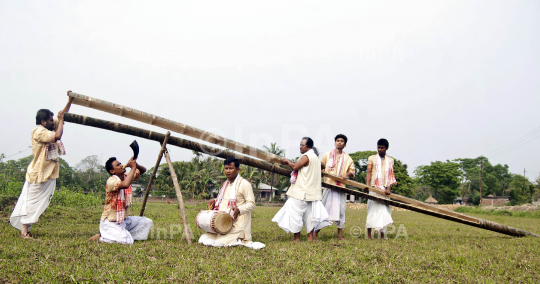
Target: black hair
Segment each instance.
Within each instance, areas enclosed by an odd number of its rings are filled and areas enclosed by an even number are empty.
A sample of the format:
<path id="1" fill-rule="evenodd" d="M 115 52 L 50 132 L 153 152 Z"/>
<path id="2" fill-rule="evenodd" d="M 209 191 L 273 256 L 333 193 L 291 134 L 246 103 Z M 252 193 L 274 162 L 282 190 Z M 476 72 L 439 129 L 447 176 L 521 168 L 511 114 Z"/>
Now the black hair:
<path id="1" fill-rule="evenodd" d="M 336 140 L 340 138 L 344 139 L 345 144 L 347 144 L 348 139 L 345 135 L 341 134 L 339 134 L 335 137 L 335 141 L 338 141 Z"/>
<path id="2" fill-rule="evenodd" d="M 46 120 L 47 121 L 50 117 L 54 115 L 50 110 L 46 109 L 39 109 L 36 115 L 36 125 L 41 125 L 41 121 L 44 120 Z"/>
<path id="3" fill-rule="evenodd" d="M 234 162 L 235 167 L 238 169 L 240 165 L 240 161 L 237 159 L 233 157 L 230 157 L 226 159 L 225 158 L 224 165 L 229 165 L 229 164 Z"/>
<path id="4" fill-rule="evenodd" d="M 108 159 L 105 164 L 105 167 L 107 171 L 111 176 L 113 174 L 109 172 L 112 170 L 113 170 L 113 166 L 112 163 L 117 160 L 116 157 L 112 157 Z"/>
<path id="5" fill-rule="evenodd" d="M 302 140 L 306 140 L 306 146 L 309 148 L 313 149 L 313 150 L 317 156 L 319 156 L 318 149 L 314 147 L 314 141 L 309 137 L 303 137 Z"/>
<path id="6" fill-rule="evenodd" d="M 389 143 L 386 139 L 382 138 L 378 140 L 377 145 L 381 145 L 386 147 L 387 150 L 389 147 Z"/>

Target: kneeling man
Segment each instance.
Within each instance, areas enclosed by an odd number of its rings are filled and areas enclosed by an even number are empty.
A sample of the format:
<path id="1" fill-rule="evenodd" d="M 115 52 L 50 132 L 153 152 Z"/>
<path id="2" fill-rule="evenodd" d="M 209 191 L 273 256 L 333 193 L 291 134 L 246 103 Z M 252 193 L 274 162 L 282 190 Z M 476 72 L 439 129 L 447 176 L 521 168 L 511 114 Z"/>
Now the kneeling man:
<path id="1" fill-rule="evenodd" d="M 255 249 L 260 249 L 266 246 L 259 242 L 253 242 L 251 234 L 251 212 L 255 207 L 255 200 L 252 188 L 250 182 L 244 179 L 238 174 L 240 165 L 239 160 L 231 157 L 224 160 L 224 169 L 227 179 L 221 188 L 216 199 L 212 199 L 207 203 L 210 209 L 232 213 L 233 221 L 233 227 L 228 233 L 224 235 L 209 233 L 205 233 L 200 237 L 199 242 L 205 245 L 214 246 L 230 246 L 241 245 Z"/>
<path id="2" fill-rule="evenodd" d="M 153 225 L 153 221 L 145 217 L 129 216 L 129 208 L 132 201 L 132 182 L 138 179 L 140 175 L 146 171 L 146 168 L 137 164 L 135 160 L 130 159 L 126 166 L 130 168 L 130 172 L 126 175 L 125 170 L 120 162 L 114 156 L 107 161 L 105 166 L 107 171 L 112 175 L 106 182 L 106 203 L 102 214 L 99 228 L 100 232 L 100 241 L 111 243 L 133 244 L 134 240 L 147 240 L 149 232 Z"/>

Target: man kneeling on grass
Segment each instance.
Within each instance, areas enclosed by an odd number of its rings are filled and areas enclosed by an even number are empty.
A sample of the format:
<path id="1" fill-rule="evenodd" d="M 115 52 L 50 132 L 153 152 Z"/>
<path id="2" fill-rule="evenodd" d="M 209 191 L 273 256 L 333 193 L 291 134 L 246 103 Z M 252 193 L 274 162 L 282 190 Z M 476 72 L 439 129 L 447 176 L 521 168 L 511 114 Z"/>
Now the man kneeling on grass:
<path id="1" fill-rule="evenodd" d="M 261 249 L 266 246 L 259 242 L 253 242 L 251 234 L 251 211 L 256 207 L 253 191 L 250 182 L 242 178 L 239 174 L 240 164 L 238 159 L 232 158 L 227 158 L 224 162 L 224 171 L 227 179 L 222 186 L 216 199 L 211 199 L 208 203 L 209 208 L 218 211 L 228 212 L 233 219 L 233 227 L 227 234 L 223 235 L 208 233 L 203 234 L 199 239 L 199 243 L 209 246 L 219 247 L 224 246 L 235 246 L 240 245 L 254 249 Z"/>
<path id="2" fill-rule="evenodd" d="M 138 179 L 140 175 L 146 171 L 146 168 L 136 163 L 136 160 L 130 159 L 125 167 L 130 167 L 130 172 L 126 175 L 125 170 L 120 162 L 114 156 L 105 163 L 106 170 L 112 175 L 106 182 L 106 203 L 101 217 L 99 229 L 100 233 L 89 240 L 98 239 L 102 242 L 129 244 L 133 244 L 134 240 L 146 240 L 153 225 L 153 221 L 145 217 L 129 216 L 129 208 L 132 201 L 132 182 Z"/>

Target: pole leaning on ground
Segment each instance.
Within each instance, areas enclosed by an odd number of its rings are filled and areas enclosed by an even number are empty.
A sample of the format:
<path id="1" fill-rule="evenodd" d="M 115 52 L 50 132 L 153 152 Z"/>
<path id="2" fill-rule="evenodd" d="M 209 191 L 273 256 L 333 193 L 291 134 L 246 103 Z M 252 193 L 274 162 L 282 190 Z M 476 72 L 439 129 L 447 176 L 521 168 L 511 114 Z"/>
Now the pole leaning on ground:
<path id="1" fill-rule="evenodd" d="M 181 219 L 183 224 L 184 234 L 184 235 L 188 244 L 191 244 L 191 233 L 188 226 L 187 221 L 186 213 L 185 209 L 182 195 L 180 187 L 177 178 L 174 167 L 170 158 L 168 151 L 166 150 L 164 154 L 165 158 L 167 162 L 173 183 L 176 193 L 177 198 L 178 200 L 181 213 Z"/>
<path id="2" fill-rule="evenodd" d="M 144 196 L 142 205 L 140 213 L 141 218 L 142 217 L 144 213 L 151 186 L 154 180 L 160 163 L 163 155 L 166 149 L 166 147 L 168 140 L 170 136 L 170 132 L 168 130 L 162 142 L 162 146 L 158 155 L 158 158 L 155 165 L 151 176 Z"/>
<path id="3" fill-rule="evenodd" d="M 352 194 L 356 196 L 373 200 L 383 203 L 436 217 L 445 219 L 480 228 L 512 236 L 531 236 L 540 237 L 539 235 L 493 222 L 476 218 L 462 214 L 458 216 L 447 214 L 446 210 L 439 212 L 414 205 L 400 202 L 367 194 L 361 191 L 342 187 L 337 187 L 329 184 L 323 183 L 324 187 L 332 188 Z M 292 170 L 274 166 L 274 164 L 264 161 L 254 159 L 246 156 L 205 145 L 196 142 L 171 136 L 168 141 L 167 144 L 203 153 L 212 153 L 213 156 L 225 159 L 231 157 L 239 159 L 240 163 L 285 176 L 290 176 Z M 155 141 L 163 141 L 165 135 L 151 131 L 131 126 L 109 121 L 83 116 L 71 113 L 66 113 L 64 119 L 66 122 L 99 128 Z M 468 218 L 460 217 L 465 216 Z"/>

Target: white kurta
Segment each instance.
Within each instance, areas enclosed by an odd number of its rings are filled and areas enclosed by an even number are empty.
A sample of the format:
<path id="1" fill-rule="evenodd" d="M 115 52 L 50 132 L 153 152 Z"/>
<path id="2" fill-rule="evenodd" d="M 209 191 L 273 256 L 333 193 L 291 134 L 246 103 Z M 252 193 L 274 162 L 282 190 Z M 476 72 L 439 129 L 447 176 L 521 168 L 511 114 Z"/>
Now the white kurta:
<path id="1" fill-rule="evenodd" d="M 240 213 L 236 220 L 233 221 L 233 228 L 227 234 L 223 235 L 210 233 L 206 233 L 201 236 L 198 242 L 205 245 L 212 246 L 233 246 L 240 245 L 255 249 L 260 249 L 265 247 L 265 245 L 259 242 L 253 242 L 251 234 L 251 212 L 255 207 L 255 200 L 251 184 L 249 182 L 238 175 L 236 183 L 236 203 Z M 219 206 L 219 211 L 228 211 L 228 205 L 231 192 L 233 188 L 233 184 L 229 183 L 223 195 L 223 198 Z"/>
<path id="2" fill-rule="evenodd" d="M 23 223 L 29 225 L 28 231 L 30 231 L 31 224 L 37 223 L 40 216 L 50 204 L 50 201 L 54 193 L 56 183 L 56 179 L 52 179 L 41 183 L 33 183 L 25 182 L 21 193 L 14 209 L 10 217 L 10 224 L 17 229 L 21 231 Z"/>
<path id="3" fill-rule="evenodd" d="M 102 242 L 128 244 L 133 244 L 134 240 L 147 240 L 150 231 L 153 225 L 153 221 L 147 217 L 130 216 L 126 218 L 120 223 L 110 221 L 106 219 L 100 222 L 99 228 L 101 236 L 99 240 Z"/>

